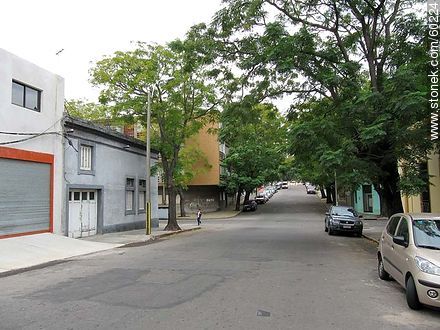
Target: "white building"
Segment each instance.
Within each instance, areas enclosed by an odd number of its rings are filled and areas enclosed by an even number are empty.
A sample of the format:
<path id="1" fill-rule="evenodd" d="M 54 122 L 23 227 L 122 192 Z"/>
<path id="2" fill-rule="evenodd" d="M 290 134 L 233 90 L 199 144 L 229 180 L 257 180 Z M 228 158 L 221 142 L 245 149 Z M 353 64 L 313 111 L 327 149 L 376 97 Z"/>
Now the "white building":
<path id="1" fill-rule="evenodd" d="M 62 123 L 64 103 L 64 79 L 4 50 L 0 49 L 0 238 L 43 232 L 62 233 L 61 222 L 64 195 L 63 186 L 63 160 Z"/>

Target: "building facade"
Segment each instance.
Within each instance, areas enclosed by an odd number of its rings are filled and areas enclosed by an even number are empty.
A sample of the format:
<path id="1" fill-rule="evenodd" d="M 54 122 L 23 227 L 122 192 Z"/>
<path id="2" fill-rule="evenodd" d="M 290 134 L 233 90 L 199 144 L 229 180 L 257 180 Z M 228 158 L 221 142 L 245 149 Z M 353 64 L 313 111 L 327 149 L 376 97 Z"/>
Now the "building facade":
<path id="1" fill-rule="evenodd" d="M 379 216 L 381 213 L 380 201 L 380 197 L 378 193 L 372 184 L 364 184 L 359 186 L 357 190 L 353 192 L 353 206 L 357 212 L 366 215 Z"/>
<path id="2" fill-rule="evenodd" d="M 402 203 L 405 212 L 422 213 L 429 212 L 440 213 L 440 155 L 436 153 L 432 153 L 429 157 L 426 163 L 422 165 L 422 170 L 426 170 L 426 189 L 421 195 L 411 196 L 402 195 Z"/>
<path id="3" fill-rule="evenodd" d="M 190 138 L 185 142 L 185 146 L 197 149 L 202 152 L 204 159 L 197 162 L 194 166 L 194 170 L 196 174 L 188 185 L 188 189 L 183 192 L 184 196 L 184 206 L 186 212 L 195 213 L 199 207 L 205 212 L 212 212 L 226 207 L 227 196 L 220 186 L 220 176 L 222 172 L 221 162 L 227 153 L 227 149 L 225 145 L 220 143 L 216 131 L 219 127 L 219 124 L 209 124 L 203 128 L 195 135 Z M 161 210 L 161 218 L 167 218 L 167 208 L 168 202 L 166 189 L 164 189 L 162 179 L 159 182 L 159 207 Z M 180 198 L 177 198 L 177 203 L 180 207 Z M 233 198 L 228 201 L 233 205 Z"/>
<path id="4" fill-rule="evenodd" d="M 117 132 L 83 120 L 67 117 L 64 123 L 66 133 L 65 148 L 65 169 L 64 178 L 66 183 L 65 194 L 65 210 L 63 218 L 63 227 L 65 235 L 75 238 L 111 232 L 145 228 L 146 224 L 146 160 L 145 143 Z M 159 226 L 158 218 L 157 177 L 151 177 L 151 198 L 152 210 L 151 215 L 153 228 Z M 151 166 L 157 162 L 157 152 L 151 151 Z"/>
<path id="5" fill-rule="evenodd" d="M 62 125 L 64 98 L 64 80 L 59 76 L 41 68 L 4 50 L 0 49 L 0 208 L 0 238 L 46 232 L 62 233 L 61 216 L 63 205 L 63 168 Z"/>

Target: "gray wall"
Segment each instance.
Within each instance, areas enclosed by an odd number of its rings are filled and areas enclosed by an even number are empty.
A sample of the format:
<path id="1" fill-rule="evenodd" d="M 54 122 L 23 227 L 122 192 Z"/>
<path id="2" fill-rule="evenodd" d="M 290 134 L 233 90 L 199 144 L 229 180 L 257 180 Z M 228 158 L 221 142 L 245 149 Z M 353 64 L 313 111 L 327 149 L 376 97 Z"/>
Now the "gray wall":
<path id="1" fill-rule="evenodd" d="M 197 212 L 199 207 L 205 212 L 212 212 L 220 210 L 220 187 L 211 185 L 209 186 L 204 186 L 198 185 L 196 186 L 189 186 L 188 190 L 184 191 L 185 203 L 185 210 L 192 213 Z"/>
<path id="2" fill-rule="evenodd" d="M 98 232 L 106 232 L 145 228 L 146 213 L 138 213 L 137 199 L 137 190 L 135 196 L 135 214 L 125 214 L 125 186 L 127 177 L 135 178 L 136 188 L 138 190 L 138 179 L 146 179 L 145 151 L 139 147 L 121 141 L 116 141 L 110 137 L 104 137 L 87 130 L 81 130 L 74 126 L 74 132 L 67 135 L 73 146 L 65 143 L 65 171 L 66 195 L 68 195 L 68 190 L 73 187 L 85 189 L 90 186 L 90 190 L 101 186 L 100 196 L 98 208 Z M 94 148 L 93 174 L 85 174 L 79 171 L 79 142 L 92 144 Z M 157 177 L 151 177 L 152 223 L 154 227 L 158 227 L 158 192 Z M 68 228 L 68 200 L 66 197 L 66 211 L 64 215 L 63 228 L 66 235 Z M 152 153 L 152 165 L 156 164 L 156 155 Z M 125 148 L 128 144 L 131 148 Z"/>

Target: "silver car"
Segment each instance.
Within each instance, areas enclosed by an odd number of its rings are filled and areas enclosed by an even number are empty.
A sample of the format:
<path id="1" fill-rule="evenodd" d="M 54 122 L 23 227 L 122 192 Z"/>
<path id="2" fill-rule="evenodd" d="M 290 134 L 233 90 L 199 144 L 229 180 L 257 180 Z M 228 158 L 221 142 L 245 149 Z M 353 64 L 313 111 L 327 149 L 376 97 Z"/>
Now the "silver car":
<path id="1" fill-rule="evenodd" d="M 377 255 L 378 259 L 378 275 L 383 280 L 389 280 L 391 275 L 406 291 L 406 298 L 408 306 L 412 309 L 419 309 L 422 304 L 428 305 L 440 308 L 440 214 L 425 213 L 421 214 L 400 213 L 391 216 L 381 236 Z"/>

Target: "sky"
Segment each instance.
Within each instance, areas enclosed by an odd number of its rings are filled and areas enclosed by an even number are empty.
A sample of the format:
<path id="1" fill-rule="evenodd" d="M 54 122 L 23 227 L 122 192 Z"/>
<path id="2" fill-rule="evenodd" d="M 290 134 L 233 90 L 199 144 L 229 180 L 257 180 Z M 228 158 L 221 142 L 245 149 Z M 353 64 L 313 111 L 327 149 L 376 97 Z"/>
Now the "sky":
<path id="1" fill-rule="evenodd" d="M 99 91 L 88 83 L 89 77 L 88 71 L 97 60 L 118 50 L 125 51 L 131 49 L 131 42 L 136 41 L 163 43 L 178 38 L 182 38 L 192 25 L 202 22 L 209 22 L 217 10 L 221 8 L 221 0 L 63 0 L 1 0 L 2 13 L 0 23 L 0 48 L 5 50 L 61 76 L 65 79 L 65 99 L 84 99 L 96 102 Z"/>

